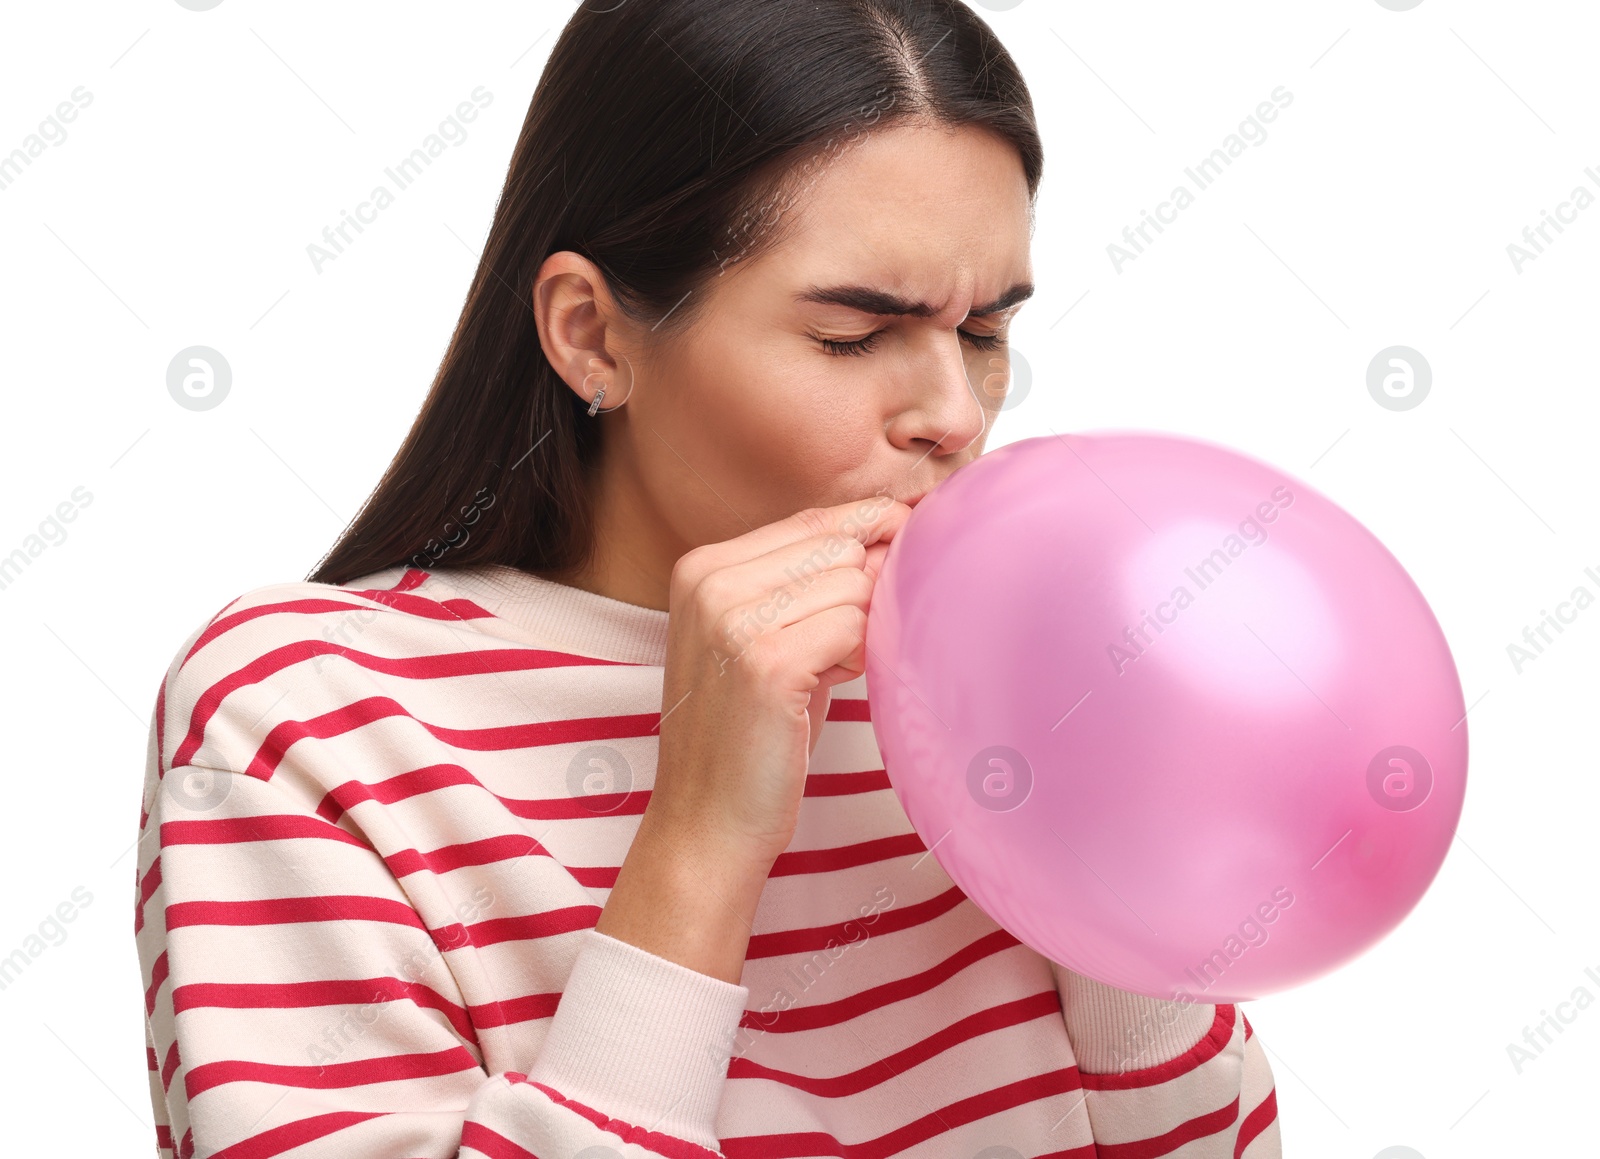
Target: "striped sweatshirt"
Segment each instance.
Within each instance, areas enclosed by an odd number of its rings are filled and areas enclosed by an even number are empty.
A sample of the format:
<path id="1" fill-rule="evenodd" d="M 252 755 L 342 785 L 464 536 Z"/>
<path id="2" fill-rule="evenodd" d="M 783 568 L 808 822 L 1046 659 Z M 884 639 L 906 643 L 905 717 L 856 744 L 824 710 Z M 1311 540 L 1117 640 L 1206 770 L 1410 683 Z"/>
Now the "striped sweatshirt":
<path id="1" fill-rule="evenodd" d="M 144 993 L 150 1088 L 161 1158 L 516 1159 L 935 1159 L 1267 1159 L 1281 1155 L 1273 1079 L 1259 1039 L 1236 1005 L 1165 1002 L 1118 991 L 1052 963 L 1000 928 L 953 884 L 910 824 L 888 779 L 872 731 L 864 676 L 836 687 L 808 772 L 796 833 L 764 884 L 739 985 L 706 975 L 594 930 L 652 792 L 669 615 L 497 565 L 422 570 L 401 565 L 342 585 L 290 582 L 248 591 L 195 629 L 174 655 L 155 699 L 141 809 L 135 924 Z"/>

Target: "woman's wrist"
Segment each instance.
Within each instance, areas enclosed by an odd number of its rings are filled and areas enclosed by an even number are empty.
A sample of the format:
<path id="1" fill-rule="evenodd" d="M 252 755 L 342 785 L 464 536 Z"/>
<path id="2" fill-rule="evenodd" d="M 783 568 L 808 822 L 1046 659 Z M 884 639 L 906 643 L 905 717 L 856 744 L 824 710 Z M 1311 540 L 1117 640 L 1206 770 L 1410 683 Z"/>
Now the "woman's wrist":
<path id="1" fill-rule="evenodd" d="M 651 816 L 647 809 L 596 927 L 597 931 L 704 974 L 739 985 L 755 912 L 771 865 L 770 859 L 755 857 L 705 833 L 678 828 Z"/>

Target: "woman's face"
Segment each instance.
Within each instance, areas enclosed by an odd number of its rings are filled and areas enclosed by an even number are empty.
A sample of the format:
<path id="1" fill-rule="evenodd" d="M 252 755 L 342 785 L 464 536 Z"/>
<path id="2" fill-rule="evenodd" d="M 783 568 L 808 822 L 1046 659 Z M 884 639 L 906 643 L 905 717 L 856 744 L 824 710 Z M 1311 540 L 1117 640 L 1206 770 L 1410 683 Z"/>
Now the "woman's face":
<path id="1" fill-rule="evenodd" d="M 587 402 L 601 380 L 609 384 L 602 407 L 625 406 L 594 420 L 603 423 L 601 523 L 656 537 L 668 562 L 692 546 L 729 539 L 810 506 L 829 506 L 881 495 L 912 502 L 980 453 L 1010 381 L 1005 331 L 1031 287 L 1029 204 L 1024 171 L 1014 148 L 985 130 L 916 124 L 878 130 L 824 154 L 802 179 L 803 191 L 782 223 L 784 240 L 752 259 L 729 262 L 705 289 L 693 327 L 665 341 L 624 324 L 602 293 L 588 310 L 592 323 L 604 322 L 606 354 L 597 358 L 579 342 L 552 363 Z M 580 292 L 569 280 L 557 299 Z M 542 278 L 564 267 L 547 263 Z"/>

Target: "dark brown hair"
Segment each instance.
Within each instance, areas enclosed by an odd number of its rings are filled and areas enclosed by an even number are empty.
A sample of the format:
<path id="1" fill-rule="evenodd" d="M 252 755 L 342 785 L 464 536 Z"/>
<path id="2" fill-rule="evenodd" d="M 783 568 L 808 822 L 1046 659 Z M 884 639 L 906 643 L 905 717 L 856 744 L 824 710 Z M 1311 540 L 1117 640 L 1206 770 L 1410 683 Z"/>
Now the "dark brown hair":
<path id="1" fill-rule="evenodd" d="M 405 562 L 420 567 L 496 563 L 554 575 L 576 573 L 591 561 L 593 528 L 588 479 L 600 447 L 599 422 L 547 362 L 528 298 L 539 266 L 553 252 L 573 250 L 597 265 L 620 309 L 668 337 L 693 324 L 699 290 L 735 262 L 749 260 L 776 242 L 783 207 L 796 197 L 797 179 L 861 133 L 911 119 L 987 127 L 1018 149 L 1032 199 L 1042 175 L 1043 153 L 1029 94 L 1015 63 L 987 25 L 959 0 L 585 0 L 564 28 L 533 94 L 479 265 L 435 380 L 406 438 L 367 502 L 307 580 L 337 585 Z"/>

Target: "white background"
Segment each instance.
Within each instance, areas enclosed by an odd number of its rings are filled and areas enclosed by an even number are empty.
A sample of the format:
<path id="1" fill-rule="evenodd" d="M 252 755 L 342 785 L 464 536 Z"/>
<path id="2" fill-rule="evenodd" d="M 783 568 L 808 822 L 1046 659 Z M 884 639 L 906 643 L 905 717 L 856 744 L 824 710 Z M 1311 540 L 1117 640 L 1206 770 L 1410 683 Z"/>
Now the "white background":
<path id="1" fill-rule="evenodd" d="M 1052 431 L 1134 427 L 1185 433 L 1237 447 L 1305 480 L 1356 515 L 1399 557 L 1429 598 L 1454 651 L 1470 711 L 1471 778 L 1459 835 L 1431 892 L 1390 938 L 1332 976 L 1245 1006 L 1274 1066 L 1287 1155 L 1367 1158 L 1402 1144 L 1427 1158 L 1593 1152 L 1600 1010 L 1590 1005 L 1519 1075 L 1506 1048 L 1580 986 L 1600 999 L 1595 832 L 1600 607 L 1587 611 L 1519 675 L 1506 647 L 1600 566 L 1595 345 L 1600 206 L 1589 209 L 1518 273 L 1506 248 L 1583 183 L 1600 195 L 1597 27 L 1591 4 L 1426 1 L 1402 13 L 1367 0 L 1154 5 L 1023 0 L 1005 11 L 985 11 L 1030 80 L 1048 151 L 1034 258 L 1039 290 L 1013 337 L 1034 372 L 1029 396 L 1003 415 L 990 447 Z M 195 13 L 169 0 L 8 5 L 0 29 L 0 154 L 18 146 L 79 85 L 93 95 L 67 132 L 0 194 L 5 425 L 0 556 L 18 548 L 80 486 L 93 501 L 0 597 L 8 788 L 0 956 L 11 953 L 79 886 L 94 900 L 0 995 L 8 1154 L 145 1154 L 151 1146 L 138 972 L 132 940 L 133 855 L 148 722 L 162 671 L 187 633 L 252 587 L 303 578 L 367 495 L 409 426 L 454 326 L 530 95 L 571 3 L 497 0 L 466 5 L 235 0 Z M 305 250 L 481 84 L 494 98 L 469 131 L 320 274 Z M 1106 249 L 1280 86 L 1294 99 L 1254 146 L 1120 274 Z M 197 343 L 221 350 L 235 374 L 230 397 L 212 412 L 180 409 L 165 387 L 172 356 Z M 1396 343 L 1421 351 L 1435 374 L 1430 396 L 1403 413 L 1379 407 L 1366 388 L 1368 362 Z"/>

